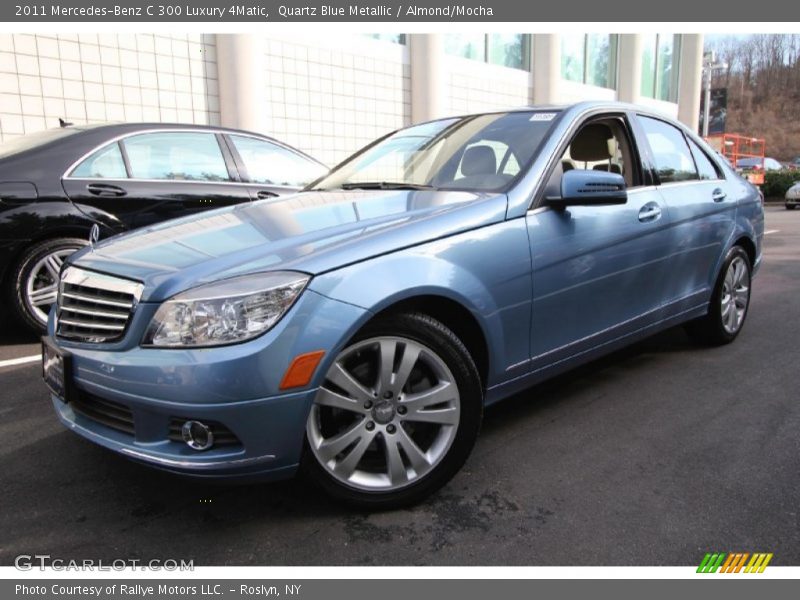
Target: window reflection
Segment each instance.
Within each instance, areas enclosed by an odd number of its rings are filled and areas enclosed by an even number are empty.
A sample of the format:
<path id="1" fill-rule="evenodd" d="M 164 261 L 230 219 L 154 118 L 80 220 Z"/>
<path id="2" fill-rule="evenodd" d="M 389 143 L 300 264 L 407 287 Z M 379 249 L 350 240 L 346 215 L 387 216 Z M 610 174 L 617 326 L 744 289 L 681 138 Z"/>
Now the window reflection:
<path id="1" fill-rule="evenodd" d="M 451 55 L 508 67 L 525 70 L 529 69 L 530 43 L 530 34 L 473 34 L 446 34 L 445 39 L 445 52 Z"/>
<path id="2" fill-rule="evenodd" d="M 617 43 L 618 36 L 605 34 L 563 34 L 561 38 L 561 65 L 562 77 L 567 80 L 595 86 L 614 89 L 616 85 Z"/>
<path id="3" fill-rule="evenodd" d="M 642 79 L 641 92 L 643 96 L 665 101 L 676 102 L 680 59 L 680 36 L 668 34 L 648 34 L 643 37 L 642 72 Z"/>

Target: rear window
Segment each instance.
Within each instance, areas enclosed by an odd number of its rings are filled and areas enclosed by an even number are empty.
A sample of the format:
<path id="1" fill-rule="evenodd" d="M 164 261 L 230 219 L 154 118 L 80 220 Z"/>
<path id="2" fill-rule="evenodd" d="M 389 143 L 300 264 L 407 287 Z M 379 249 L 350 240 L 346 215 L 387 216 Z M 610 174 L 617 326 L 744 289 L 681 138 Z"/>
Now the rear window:
<path id="1" fill-rule="evenodd" d="M 0 159 L 21 153 L 73 135 L 82 130 L 75 128 L 67 127 L 41 131 L 15 138 L 0 144 Z"/>

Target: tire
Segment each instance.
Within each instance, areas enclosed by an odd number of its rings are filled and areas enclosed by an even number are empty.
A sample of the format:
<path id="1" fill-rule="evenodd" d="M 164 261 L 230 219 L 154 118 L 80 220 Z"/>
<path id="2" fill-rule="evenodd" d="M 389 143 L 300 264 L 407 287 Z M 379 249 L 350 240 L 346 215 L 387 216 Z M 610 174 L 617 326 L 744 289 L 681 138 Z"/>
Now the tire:
<path id="1" fill-rule="evenodd" d="M 483 388 L 477 368 L 467 349 L 455 334 L 437 320 L 420 313 L 403 313 L 385 317 L 367 325 L 337 356 L 316 396 L 307 421 L 305 446 L 300 470 L 333 498 L 362 509 L 379 510 L 402 507 L 416 503 L 438 490 L 456 474 L 469 456 L 479 433 L 483 409 Z M 391 368 L 381 368 L 383 355 L 393 358 L 385 363 Z"/>
<path id="2" fill-rule="evenodd" d="M 717 279 L 708 312 L 705 316 L 687 324 L 686 329 L 692 339 L 702 345 L 718 346 L 730 343 L 737 337 L 743 327 L 750 303 L 752 266 L 748 255 L 742 247 L 737 245 L 728 251 Z M 734 295 L 730 293 L 731 286 L 735 291 Z"/>
<path id="3" fill-rule="evenodd" d="M 788 210 L 794 210 L 796 205 L 794 204 L 786 204 L 785 207 Z"/>
<path id="4" fill-rule="evenodd" d="M 9 281 L 10 303 L 22 323 L 35 332 L 42 333 L 46 330 L 48 312 L 50 307 L 56 300 L 58 281 L 58 273 L 63 260 L 73 252 L 87 245 L 87 241 L 76 238 L 54 238 L 36 243 L 25 252 L 14 268 Z"/>

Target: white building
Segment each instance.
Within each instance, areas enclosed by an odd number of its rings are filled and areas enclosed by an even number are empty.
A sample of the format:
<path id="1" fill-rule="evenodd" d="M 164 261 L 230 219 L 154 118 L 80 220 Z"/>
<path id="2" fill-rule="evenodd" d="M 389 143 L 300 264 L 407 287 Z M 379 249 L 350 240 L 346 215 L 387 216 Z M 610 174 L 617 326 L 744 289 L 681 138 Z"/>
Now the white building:
<path id="1" fill-rule="evenodd" d="M 0 136 L 2 140 L 58 125 L 59 117 L 76 124 L 109 121 L 162 121 L 232 126 L 270 134 L 332 165 L 375 138 L 401 126 L 439 116 L 536 103 L 562 103 L 588 99 L 615 99 L 652 106 L 696 128 L 701 90 L 703 35 L 645 34 L 450 34 L 368 35 L 352 34 L 314 38 L 295 35 L 205 34 L 0 34 Z"/>

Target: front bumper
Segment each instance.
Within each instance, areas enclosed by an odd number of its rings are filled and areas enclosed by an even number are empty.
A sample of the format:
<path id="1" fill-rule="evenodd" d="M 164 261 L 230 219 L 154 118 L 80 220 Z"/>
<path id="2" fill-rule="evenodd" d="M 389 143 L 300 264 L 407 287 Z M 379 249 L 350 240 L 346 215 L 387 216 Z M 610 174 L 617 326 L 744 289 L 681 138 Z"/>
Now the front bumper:
<path id="1" fill-rule="evenodd" d="M 800 205 L 800 194 L 790 194 L 792 195 L 787 194 L 785 197 L 785 206 L 795 206 Z"/>
<path id="2" fill-rule="evenodd" d="M 133 433 L 127 432 L 76 409 L 74 404 L 67 404 L 52 396 L 52 403 L 58 417 L 67 428 L 93 442 L 135 461 L 164 470 L 191 476 L 221 478 L 257 477 L 261 479 L 274 479 L 292 475 L 297 466 L 302 448 L 305 421 L 315 390 L 238 404 L 204 406 L 177 404 L 163 405 L 146 398 L 127 397 L 121 402 L 119 392 L 94 388 L 91 396 L 113 401 L 117 406 L 129 408 L 133 416 Z M 235 435 L 236 442 L 198 452 L 170 436 L 169 424 L 177 415 L 181 421 L 187 418 L 199 421 L 221 423 Z"/>
<path id="3" fill-rule="evenodd" d="M 163 349 L 139 347 L 138 342 L 148 319 L 134 317 L 125 338 L 112 349 L 103 344 L 70 343 L 55 337 L 57 345 L 72 356 L 71 403 L 65 403 L 53 395 L 52 402 L 60 422 L 77 434 L 133 460 L 166 470 L 197 477 L 274 479 L 293 475 L 302 451 L 306 421 L 315 394 L 330 364 L 340 349 L 369 315 L 365 310 L 307 290 L 273 330 L 258 338 L 238 345 L 199 349 Z M 319 349 L 326 353 L 307 388 L 280 391 L 281 378 L 295 356 Z M 174 430 L 187 419 L 216 424 L 224 433 L 225 442 L 202 451 L 192 450 Z M 140 304 L 136 313 L 153 312 Z"/>

